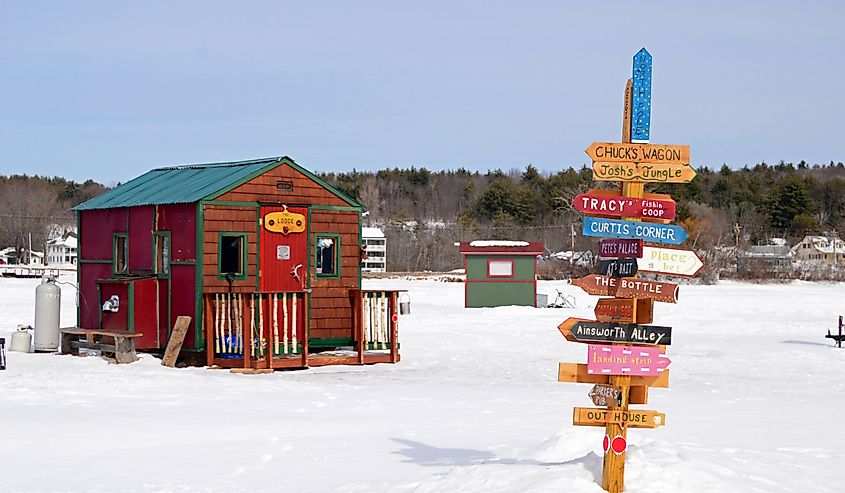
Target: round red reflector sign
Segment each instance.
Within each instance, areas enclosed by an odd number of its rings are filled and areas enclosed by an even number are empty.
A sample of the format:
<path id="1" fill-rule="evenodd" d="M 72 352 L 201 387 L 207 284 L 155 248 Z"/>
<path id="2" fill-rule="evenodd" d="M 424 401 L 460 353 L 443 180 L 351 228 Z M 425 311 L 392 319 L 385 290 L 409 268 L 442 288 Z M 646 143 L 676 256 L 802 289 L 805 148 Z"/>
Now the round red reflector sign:
<path id="1" fill-rule="evenodd" d="M 605 435 L 603 439 L 603 451 L 606 453 L 608 451 L 609 445 L 610 440 L 608 435 Z"/>
<path id="2" fill-rule="evenodd" d="M 397 322 L 398 318 L 397 315 L 393 314 L 391 319 L 393 322 Z"/>
<path id="3" fill-rule="evenodd" d="M 624 437 L 617 435 L 612 441 L 610 446 L 614 453 L 617 455 L 624 453 L 627 447 L 627 443 Z"/>

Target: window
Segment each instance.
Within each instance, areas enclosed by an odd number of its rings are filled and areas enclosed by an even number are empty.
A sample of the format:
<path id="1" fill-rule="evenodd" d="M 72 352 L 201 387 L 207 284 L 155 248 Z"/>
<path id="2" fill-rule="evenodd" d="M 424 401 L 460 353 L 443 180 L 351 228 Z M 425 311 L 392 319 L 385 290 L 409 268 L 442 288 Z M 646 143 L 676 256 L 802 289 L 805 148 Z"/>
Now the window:
<path id="1" fill-rule="evenodd" d="M 114 235 L 113 244 L 113 274 L 128 274 L 128 236 L 124 233 L 119 233 Z"/>
<path id="2" fill-rule="evenodd" d="M 488 260 L 488 277 L 513 277 L 513 260 Z"/>
<path id="3" fill-rule="evenodd" d="M 169 274 L 170 256 L 170 232 L 156 232 L 154 235 L 154 248 L 153 252 L 154 260 L 153 264 L 155 273 L 165 275 Z"/>
<path id="4" fill-rule="evenodd" d="M 246 251 L 247 233 L 218 233 L 218 278 L 223 279 L 246 279 L 247 275 L 246 270 Z"/>
<path id="5" fill-rule="evenodd" d="M 333 234 L 321 234 L 316 236 L 315 245 L 315 272 L 318 277 L 340 277 L 340 239 L 339 235 Z"/>

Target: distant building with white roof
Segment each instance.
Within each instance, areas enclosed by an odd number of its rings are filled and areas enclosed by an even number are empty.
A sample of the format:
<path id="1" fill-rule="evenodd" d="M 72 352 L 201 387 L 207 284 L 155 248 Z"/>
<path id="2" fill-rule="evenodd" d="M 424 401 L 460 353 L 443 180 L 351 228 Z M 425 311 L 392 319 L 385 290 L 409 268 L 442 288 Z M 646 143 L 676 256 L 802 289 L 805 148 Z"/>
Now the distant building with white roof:
<path id="1" fill-rule="evenodd" d="M 362 264 L 362 272 L 386 272 L 386 238 L 382 229 L 373 227 L 362 227 L 362 245 L 366 251 L 366 258 Z"/>
<path id="2" fill-rule="evenodd" d="M 76 236 L 72 233 L 66 233 L 59 237 L 51 239 L 47 241 L 47 265 L 54 265 L 63 264 L 68 265 L 76 265 L 77 261 L 77 255 L 78 241 Z"/>
<path id="3" fill-rule="evenodd" d="M 792 248 L 792 252 L 796 260 L 807 260 L 821 263 L 840 264 L 845 264 L 845 241 L 835 236 L 829 236 L 807 235 L 796 245 Z"/>

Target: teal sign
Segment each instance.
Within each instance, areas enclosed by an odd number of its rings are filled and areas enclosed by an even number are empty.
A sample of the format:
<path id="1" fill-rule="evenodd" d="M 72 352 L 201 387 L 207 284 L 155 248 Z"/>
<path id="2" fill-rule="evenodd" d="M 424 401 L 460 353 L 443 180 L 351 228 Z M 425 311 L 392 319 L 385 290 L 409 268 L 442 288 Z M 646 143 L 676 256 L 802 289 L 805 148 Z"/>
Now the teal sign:
<path id="1" fill-rule="evenodd" d="M 632 100 L 631 131 L 631 138 L 633 142 L 646 142 L 650 140 L 650 119 L 652 84 L 652 57 L 644 47 L 633 57 L 632 90 L 633 96 Z"/>
<path id="2" fill-rule="evenodd" d="M 582 235 L 592 237 L 637 239 L 641 239 L 646 242 L 652 242 L 668 244 L 680 244 L 687 239 L 688 235 L 682 227 L 674 225 L 599 218 L 584 216 Z"/>

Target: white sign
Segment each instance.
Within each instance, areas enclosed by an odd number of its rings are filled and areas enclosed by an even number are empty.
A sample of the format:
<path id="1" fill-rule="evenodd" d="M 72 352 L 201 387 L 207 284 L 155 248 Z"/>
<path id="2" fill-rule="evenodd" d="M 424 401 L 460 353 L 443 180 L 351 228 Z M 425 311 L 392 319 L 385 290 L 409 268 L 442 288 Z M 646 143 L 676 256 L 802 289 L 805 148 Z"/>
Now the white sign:
<path id="1" fill-rule="evenodd" d="M 278 245 L 276 251 L 276 256 L 277 260 L 290 260 L 290 246 L 286 245 Z"/>
<path id="2" fill-rule="evenodd" d="M 643 246 L 643 257 L 637 259 L 638 266 L 638 270 L 644 272 L 648 272 L 686 277 L 695 277 L 703 266 L 703 262 L 694 251 L 678 248 Z"/>

